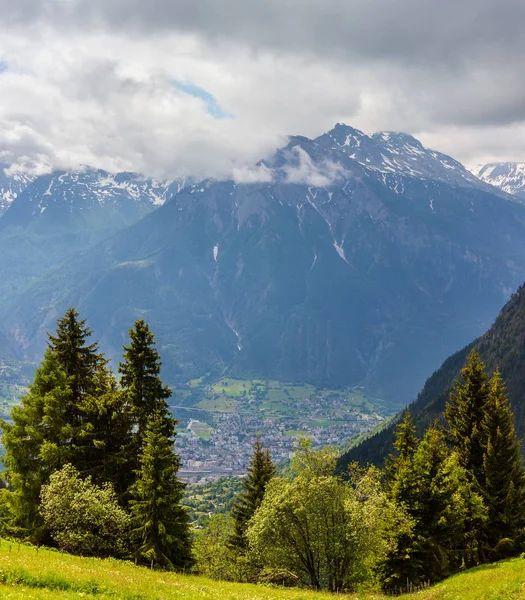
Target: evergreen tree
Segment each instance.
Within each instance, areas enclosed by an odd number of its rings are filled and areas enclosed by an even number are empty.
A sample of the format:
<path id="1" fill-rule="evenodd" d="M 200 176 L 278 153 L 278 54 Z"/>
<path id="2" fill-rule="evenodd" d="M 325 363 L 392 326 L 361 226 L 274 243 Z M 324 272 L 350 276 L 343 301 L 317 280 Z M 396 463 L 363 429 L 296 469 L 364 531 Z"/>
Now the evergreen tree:
<path id="1" fill-rule="evenodd" d="M 461 464 L 470 474 L 477 485 L 481 485 L 484 480 L 484 472 L 483 459 L 485 448 L 485 436 L 482 426 L 488 392 L 488 377 L 485 371 L 485 366 L 480 357 L 479 353 L 474 349 L 470 354 L 464 367 L 461 371 L 461 381 L 456 381 L 451 393 L 444 414 L 448 427 L 447 436 L 452 447 L 457 453 Z"/>
<path id="2" fill-rule="evenodd" d="M 58 323 L 56 334 L 50 336 L 42 364 L 36 371 L 34 381 L 29 387 L 29 392 L 12 412 L 12 423 L 2 422 L 8 482 L 14 487 L 16 502 L 16 525 L 36 535 L 42 522 L 38 509 L 41 486 L 47 482 L 52 472 L 71 462 L 82 474 L 86 467 L 95 475 L 105 470 L 105 462 L 112 458 L 109 453 L 96 453 L 96 422 L 101 412 L 93 410 L 93 399 L 110 394 L 114 391 L 113 377 L 108 372 L 106 359 L 98 351 L 98 344 L 88 342 L 91 331 L 79 317 L 75 309 L 69 309 Z M 119 411 L 121 407 L 114 407 L 113 416 Z"/>
<path id="3" fill-rule="evenodd" d="M 410 460 L 420 440 L 416 437 L 416 428 L 411 416 L 409 409 L 407 408 L 404 413 L 403 420 L 396 426 L 395 435 L 394 447 L 398 455 L 389 455 L 385 461 L 385 472 L 387 481 L 392 481 L 395 477 L 400 467 L 401 463 Z"/>
<path id="4" fill-rule="evenodd" d="M 460 464 L 458 454 L 450 452 L 439 429 L 435 425 L 428 430 L 411 458 L 398 462 L 398 469 L 391 484 L 390 492 L 393 500 L 407 511 L 414 524 L 412 532 L 401 536 L 395 551 L 390 554 L 384 566 L 385 579 L 390 584 L 405 585 L 407 580 L 414 584 L 430 579 L 434 581 L 441 579 L 460 567 L 464 560 L 469 543 L 470 525 L 474 519 L 482 520 L 485 510 L 480 496 L 476 494 L 466 471 Z"/>
<path id="5" fill-rule="evenodd" d="M 400 460 L 406 460 L 410 458 L 415 450 L 419 441 L 416 435 L 416 428 L 411 416 L 409 409 L 407 408 L 404 413 L 404 418 L 398 425 L 396 429 L 394 447 L 397 451 Z"/>
<path id="6" fill-rule="evenodd" d="M 129 330 L 130 342 L 129 346 L 124 346 L 123 360 L 119 365 L 118 369 L 121 376 L 121 385 L 126 395 L 133 419 L 133 421 L 137 428 L 137 451 L 143 444 L 146 426 L 151 415 L 157 413 L 166 419 L 167 425 L 166 435 L 170 435 L 169 427 L 169 408 L 166 400 L 172 395 L 169 387 L 164 385 L 159 377 L 161 365 L 160 357 L 155 347 L 154 336 L 146 322 L 142 319 L 136 321 L 133 328 Z"/>
<path id="7" fill-rule="evenodd" d="M 271 459 L 269 448 L 263 449 L 259 436 L 257 437 L 254 444 L 253 451 L 247 475 L 243 482 L 243 490 L 239 494 L 233 506 L 231 511 L 234 521 L 233 532 L 229 540 L 230 546 L 238 549 L 242 551 L 246 550 L 248 545 L 246 534 L 248 523 L 263 500 L 266 487 L 269 482 L 275 475 L 275 467 Z"/>
<path id="8" fill-rule="evenodd" d="M 514 420 L 499 370 L 496 370 L 488 386 L 488 392 L 482 424 L 482 429 L 486 442 L 483 458 L 484 479 L 481 483 L 483 497 L 488 510 L 488 520 L 485 530 L 486 542 L 491 550 L 503 539 L 515 539 L 525 526 L 525 472 L 520 455 L 520 445 L 517 440 L 514 425 Z"/>
<path id="9" fill-rule="evenodd" d="M 134 531 L 137 541 L 137 556 L 153 564 L 168 568 L 182 568 L 191 564 L 191 547 L 187 511 L 180 505 L 185 485 L 176 477 L 180 466 L 179 457 L 173 452 L 174 420 L 167 420 L 165 414 L 156 411 L 148 422 L 144 431 L 144 442 L 140 453 L 137 479 L 131 488 L 131 509 Z M 167 436 L 165 431 L 169 422 L 171 433 Z"/>

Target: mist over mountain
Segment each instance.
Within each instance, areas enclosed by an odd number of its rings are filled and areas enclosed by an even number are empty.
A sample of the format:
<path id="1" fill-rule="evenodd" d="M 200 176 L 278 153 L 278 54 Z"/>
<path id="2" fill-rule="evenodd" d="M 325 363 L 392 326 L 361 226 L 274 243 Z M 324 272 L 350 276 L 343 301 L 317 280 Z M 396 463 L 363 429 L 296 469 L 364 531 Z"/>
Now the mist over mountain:
<path id="1" fill-rule="evenodd" d="M 156 334 L 168 381 L 210 372 L 308 382 L 328 386 L 362 385 L 366 392 L 396 402 L 408 402 L 444 358 L 483 332 L 515 289 L 525 280 L 525 208 L 504 192 L 480 180 L 454 159 L 427 148 L 410 135 L 388 132 L 370 136 L 343 124 L 315 139 L 291 137 L 288 144 L 232 181 L 176 182 L 170 185 L 142 180 L 131 174 L 113 176 L 96 170 L 40 177 L 20 195 L 0 219 L 0 244 L 13 244 L 9 231 L 33 237 L 31 247 L 44 250 L 43 239 L 53 231 L 55 255 L 38 267 L 36 263 L 14 293 L 4 289 L 0 312 L 6 334 L 12 336 L 27 358 L 38 361 L 45 344 L 45 333 L 68 306 L 75 305 L 94 328 L 109 356 L 118 356 L 127 330 L 135 318 L 146 317 Z M 31 248 L 15 241 L 20 265 L 32 260 Z M 14 274 L 5 271 L 4 279 L 7 283 Z"/>

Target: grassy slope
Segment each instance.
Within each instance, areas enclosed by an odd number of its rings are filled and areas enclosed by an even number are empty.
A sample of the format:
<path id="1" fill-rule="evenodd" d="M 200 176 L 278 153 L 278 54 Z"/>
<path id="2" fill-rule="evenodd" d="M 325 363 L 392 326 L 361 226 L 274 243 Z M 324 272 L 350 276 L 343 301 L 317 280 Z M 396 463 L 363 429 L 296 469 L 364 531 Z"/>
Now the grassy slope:
<path id="1" fill-rule="evenodd" d="M 47 550 L 40 550 L 37 556 L 35 549 L 27 546 L 12 544 L 9 552 L 9 542 L 2 541 L 0 545 L 0 590 L 1 600 L 49 600 L 95 599 L 134 600 L 327 600 L 335 596 L 295 589 L 279 589 L 260 586 L 213 581 L 202 577 L 178 575 L 153 571 L 120 561 L 79 558 Z M 525 597 L 525 560 L 515 559 L 476 569 L 454 577 L 428 590 L 410 597 L 420 600 L 513 600 Z M 350 594 L 346 598 L 354 600 L 380 600 L 383 596 Z"/>

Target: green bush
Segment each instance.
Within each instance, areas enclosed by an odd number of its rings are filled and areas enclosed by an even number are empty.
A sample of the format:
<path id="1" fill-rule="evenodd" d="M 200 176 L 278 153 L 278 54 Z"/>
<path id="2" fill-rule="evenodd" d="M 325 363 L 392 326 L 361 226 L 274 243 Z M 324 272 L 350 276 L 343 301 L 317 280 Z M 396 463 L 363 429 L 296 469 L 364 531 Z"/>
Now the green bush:
<path id="1" fill-rule="evenodd" d="M 129 515 L 118 504 L 115 493 L 110 484 L 105 484 L 101 487 L 94 485 L 90 478 L 82 479 L 77 470 L 69 464 L 51 475 L 49 483 L 41 488 L 41 509 L 45 524 L 59 548 L 70 553 L 88 556 L 124 556 L 127 552 L 126 544 L 130 523 Z"/>

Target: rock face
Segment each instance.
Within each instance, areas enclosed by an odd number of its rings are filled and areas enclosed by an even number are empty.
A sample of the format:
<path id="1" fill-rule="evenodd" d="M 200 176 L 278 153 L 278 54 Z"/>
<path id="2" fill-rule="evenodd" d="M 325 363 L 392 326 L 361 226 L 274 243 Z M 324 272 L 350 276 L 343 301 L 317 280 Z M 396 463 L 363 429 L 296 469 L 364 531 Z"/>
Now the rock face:
<path id="1" fill-rule="evenodd" d="M 525 207 L 483 182 L 451 158 L 426 148 L 407 134 L 381 133 L 370 136 L 344 125 L 316 139 L 292 137 L 287 145 L 253 168 L 262 181 L 248 184 L 211 181 L 156 189 L 147 183 L 145 197 L 168 199 L 141 219 L 128 226 L 122 219 L 119 233 L 89 248 L 5 299 L 0 314 L 7 332 L 14 336 L 27 357 L 39 360 L 45 341 L 45 332 L 68 306 L 74 305 L 88 318 L 109 354 L 116 357 L 134 318 L 146 317 L 156 334 L 168 380 L 210 372 L 308 382 L 328 386 L 358 385 L 393 402 L 406 402 L 413 398 L 427 376 L 445 357 L 483 332 L 514 290 L 525 280 Z M 49 190 L 42 181 L 29 210 L 14 211 L 15 203 L 3 217 L 10 226 L 0 230 L 0 242 L 15 222 L 38 222 L 43 230 L 46 212 L 54 224 L 72 213 L 77 221 L 87 211 L 72 209 L 69 192 L 71 184 L 82 190 L 80 182 L 61 174 Z M 89 192 L 84 198 L 95 214 L 120 202 L 115 195 L 132 185 L 124 181 L 107 194 Z"/>
<path id="2" fill-rule="evenodd" d="M 418 397 L 409 407 L 420 434 L 436 418 L 440 416 L 444 409 L 452 386 L 473 347 L 477 348 L 490 373 L 498 366 L 506 383 L 515 418 L 518 438 L 525 437 L 525 405 L 523 393 L 525 389 L 525 285 L 518 290 L 504 307 L 492 326 L 485 334 L 448 358 L 442 365 L 427 381 Z M 339 467 L 343 472 L 350 462 L 359 461 L 365 464 L 369 462 L 381 465 L 387 455 L 393 451 L 394 432 L 397 421 L 388 427 L 372 436 L 350 450 L 340 458 Z"/>
<path id="3" fill-rule="evenodd" d="M 479 165 L 471 170 L 476 175 L 483 181 L 491 185 L 501 189 L 507 193 L 513 195 L 520 200 L 525 201 L 525 163 L 513 162 L 491 163 L 484 165 Z"/>

